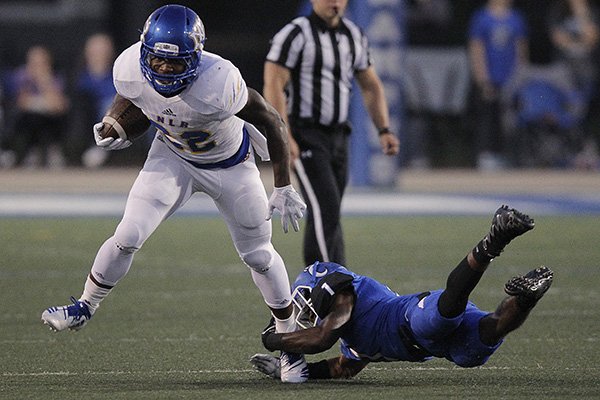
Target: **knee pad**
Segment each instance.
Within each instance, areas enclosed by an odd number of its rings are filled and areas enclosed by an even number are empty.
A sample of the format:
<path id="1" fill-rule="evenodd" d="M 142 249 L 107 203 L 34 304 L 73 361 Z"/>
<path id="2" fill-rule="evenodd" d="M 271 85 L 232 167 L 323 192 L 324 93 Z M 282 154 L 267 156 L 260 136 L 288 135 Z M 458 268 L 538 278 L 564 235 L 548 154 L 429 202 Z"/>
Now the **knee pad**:
<path id="1" fill-rule="evenodd" d="M 265 229 L 269 228 L 270 224 L 266 223 L 267 209 L 266 199 L 262 196 L 253 193 L 249 193 L 241 196 L 235 201 L 234 216 L 237 223 L 241 226 L 248 229 L 253 229 L 260 228 L 256 235 L 261 235 L 265 233 Z M 261 225 L 265 225 L 265 228 L 261 230 Z"/>
<path id="2" fill-rule="evenodd" d="M 138 247 L 128 246 L 126 246 L 122 244 L 119 242 L 115 241 L 115 245 L 117 248 L 119 250 L 125 253 L 127 253 L 129 254 L 137 252 L 139 249 Z"/>
<path id="3" fill-rule="evenodd" d="M 116 229 L 114 236 L 115 245 L 120 251 L 128 253 L 134 253 L 140 248 L 145 240 L 145 236 L 142 235 L 140 226 L 136 222 L 123 220 Z"/>
<path id="4" fill-rule="evenodd" d="M 263 246 L 258 248 L 247 253 L 241 255 L 242 259 L 247 266 L 257 272 L 263 274 L 267 272 L 270 268 L 272 264 L 273 260 L 273 251 L 271 246 Z"/>

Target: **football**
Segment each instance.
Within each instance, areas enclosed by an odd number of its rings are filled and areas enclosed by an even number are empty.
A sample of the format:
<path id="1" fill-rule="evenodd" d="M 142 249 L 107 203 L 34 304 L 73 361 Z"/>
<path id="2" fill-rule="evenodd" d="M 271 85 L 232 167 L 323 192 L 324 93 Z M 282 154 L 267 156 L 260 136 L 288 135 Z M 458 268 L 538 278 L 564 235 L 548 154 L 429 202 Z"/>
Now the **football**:
<path id="1" fill-rule="evenodd" d="M 127 99 L 117 95 L 102 120 L 104 125 L 99 135 L 103 138 L 111 137 L 127 139 L 132 141 L 142 136 L 147 131 L 150 126 L 150 122 L 140 109 Z"/>

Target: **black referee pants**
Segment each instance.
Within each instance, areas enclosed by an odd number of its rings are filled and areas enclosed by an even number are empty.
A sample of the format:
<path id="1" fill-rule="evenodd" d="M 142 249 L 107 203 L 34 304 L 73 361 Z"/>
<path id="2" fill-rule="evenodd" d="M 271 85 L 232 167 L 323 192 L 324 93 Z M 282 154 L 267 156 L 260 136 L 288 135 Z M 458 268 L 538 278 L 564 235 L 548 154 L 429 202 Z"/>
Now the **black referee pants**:
<path id="1" fill-rule="evenodd" d="M 348 174 L 348 137 L 349 129 L 345 125 L 334 128 L 320 127 L 293 127 L 293 135 L 300 148 L 300 159 L 302 168 L 295 167 L 295 171 L 300 183 L 301 190 L 308 207 L 304 236 L 303 253 L 305 265 L 309 265 L 317 261 L 329 261 L 346 265 L 344 242 L 340 216 L 342 198 L 347 184 Z"/>

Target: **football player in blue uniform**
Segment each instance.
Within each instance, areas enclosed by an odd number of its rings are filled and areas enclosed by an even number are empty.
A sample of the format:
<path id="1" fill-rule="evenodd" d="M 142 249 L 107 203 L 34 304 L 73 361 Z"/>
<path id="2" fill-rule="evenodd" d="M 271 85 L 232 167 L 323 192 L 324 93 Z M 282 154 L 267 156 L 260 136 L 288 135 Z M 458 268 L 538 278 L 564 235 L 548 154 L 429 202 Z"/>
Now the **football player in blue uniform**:
<path id="1" fill-rule="evenodd" d="M 308 354 L 323 352 L 340 340 L 342 353 L 339 357 L 308 364 L 309 379 L 349 378 L 354 376 L 370 362 L 393 361 L 421 362 L 435 357 L 447 359 L 461 367 L 473 367 L 483 365 L 503 342 L 505 336 L 523 323 L 531 310 L 549 288 L 553 279 L 553 271 L 543 266 L 521 276 L 514 277 L 507 282 L 504 289 L 508 295 L 493 312 L 482 311 L 468 299 L 491 261 L 500 254 L 511 240 L 534 228 L 534 219 L 516 210 L 503 205 L 494 214 L 489 232 L 455 268 L 448 277 L 445 289 L 405 295 L 399 295 L 374 279 L 354 273 L 339 264 L 317 262 L 307 267 L 297 278 L 294 284 L 292 297 L 297 309 L 297 323 L 305 329 L 290 333 L 276 333 L 271 323 L 263 333 L 263 343 L 269 351 L 279 350 Z M 280 370 L 278 357 L 267 354 L 255 354 L 250 361 L 259 371 L 276 378 Z"/>

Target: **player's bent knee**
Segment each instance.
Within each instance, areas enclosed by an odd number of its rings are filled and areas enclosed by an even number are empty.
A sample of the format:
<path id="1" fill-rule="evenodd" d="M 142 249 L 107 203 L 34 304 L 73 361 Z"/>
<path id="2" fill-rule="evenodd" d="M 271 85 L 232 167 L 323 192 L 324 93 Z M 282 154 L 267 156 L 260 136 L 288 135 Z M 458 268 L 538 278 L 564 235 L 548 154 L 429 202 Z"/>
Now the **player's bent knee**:
<path id="1" fill-rule="evenodd" d="M 272 252 L 268 249 L 264 248 L 257 249 L 242 255 L 242 259 L 246 265 L 255 271 L 262 274 L 267 272 L 270 268 L 272 264 L 273 260 L 273 256 Z"/>
<path id="2" fill-rule="evenodd" d="M 136 252 L 143 244 L 146 237 L 142 233 L 141 227 L 137 223 L 130 221 L 122 221 L 117 228 L 114 235 L 114 239 L 116 247 L 123 252 L 132 253 Z"/>
<path id="3" fill-rule="evenodd" d="M 115 242 L 115 247 L 116 245 L 117 249 L 125 253 L 127 253 L 129 254 L 137 252 L 139 249 L 138 247 L 132 246 L 126 246 L 119 242 Z"/>

